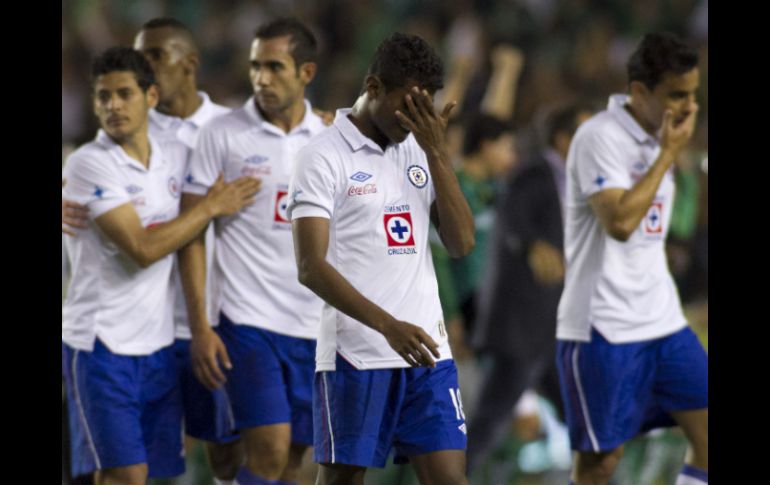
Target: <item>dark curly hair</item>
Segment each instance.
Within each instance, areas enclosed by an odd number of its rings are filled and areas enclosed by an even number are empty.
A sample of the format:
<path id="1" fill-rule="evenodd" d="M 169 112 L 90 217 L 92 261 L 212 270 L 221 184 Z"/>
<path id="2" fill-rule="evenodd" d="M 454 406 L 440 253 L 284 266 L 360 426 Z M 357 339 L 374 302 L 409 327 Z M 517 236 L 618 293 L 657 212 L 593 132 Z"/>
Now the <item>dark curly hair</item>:
<path id="1" fill-rule="evenodd" d="M 429 44 L 418 36 L 399 33 L 394 33 L 379 45 L 367 74 L 377 76 L 385 86 L 386 91 L 405 86 L 409 80 L 416 82 L 419 86 L 432 92 L 439 90 L 443 87 L 443 62 Z"/>
<path id="2" fill-rule="evenodd" d="M 646 34 L 627 64 L 628 79 L 629 83 L 633 81 L 640 81 L 650 90 L 654 89 L 661 81 L 665 73 L 670 72 L 679 75 L 689 72 L 698 65 L 698 56 L 695 50 L 683 42 L 673 34 L 665 32 Z"/>
<path id="3" fill-rule="evenodd" d="M 130 71 L 134 73 L 136 78 L 137 83 L 144 93 L 152 85 L 157 83 L 151 66 L 142 54 L 132 48 L 119 46 L 110 48 L 105 51 L 93 60 L 91 68 L 91 78 L 92 86 L 94 85 L 98 77 L 116 71 Z"/>

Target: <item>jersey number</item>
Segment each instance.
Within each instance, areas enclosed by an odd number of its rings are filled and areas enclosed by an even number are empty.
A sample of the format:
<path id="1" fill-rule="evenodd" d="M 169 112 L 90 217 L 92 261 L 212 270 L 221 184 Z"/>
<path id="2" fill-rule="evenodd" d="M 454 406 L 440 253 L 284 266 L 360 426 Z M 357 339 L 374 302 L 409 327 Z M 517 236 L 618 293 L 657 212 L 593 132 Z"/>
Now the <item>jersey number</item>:
<path id="1" fill-rule="evenodd" d="M 465 420 L 465 417 L 462 404 L 461 398 L 460 389 L 454 389 L 450 388 L 449 391 L 452 400 L 456 411 L 456 416 L 458 420 Z"/>

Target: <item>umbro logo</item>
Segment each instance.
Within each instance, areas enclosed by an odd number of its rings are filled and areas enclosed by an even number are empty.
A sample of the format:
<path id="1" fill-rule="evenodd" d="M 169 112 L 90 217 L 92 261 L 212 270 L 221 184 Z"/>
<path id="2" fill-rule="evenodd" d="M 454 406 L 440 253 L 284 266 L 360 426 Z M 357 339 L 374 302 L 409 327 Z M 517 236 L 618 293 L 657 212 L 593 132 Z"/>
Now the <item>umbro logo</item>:
<path id="1" fill-rule="evenodd" d="M 249 157 L 244 160 L 244 163 L 255 164 L 260 164 L 268 160 L 268 157 L 267 157 L 260 155 L 254 155 Z"/>
<path id="2" fill-rule="evenodd" d="M 351 179 L 358 182 L 363 182 L 367 180 L 372 177 L 372 175 L 361 171 L 359 171 L 352 175 L 350 178 Z"/>

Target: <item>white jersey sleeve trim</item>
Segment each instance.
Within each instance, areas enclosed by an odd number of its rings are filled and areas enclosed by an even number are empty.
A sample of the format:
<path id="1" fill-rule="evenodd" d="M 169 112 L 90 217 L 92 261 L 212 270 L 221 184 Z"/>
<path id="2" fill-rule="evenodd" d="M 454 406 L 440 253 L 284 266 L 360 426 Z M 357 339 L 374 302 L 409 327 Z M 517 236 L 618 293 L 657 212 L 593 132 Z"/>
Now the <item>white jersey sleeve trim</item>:
<path id="1" fill-rule="evenodd" d="M 311 203 L 305 202 L 294 206 L 291 215 L 291 220 L 310 217 L 321 217 L 327 219 L 331 219 L 331 215 L 327 209 Z"/>

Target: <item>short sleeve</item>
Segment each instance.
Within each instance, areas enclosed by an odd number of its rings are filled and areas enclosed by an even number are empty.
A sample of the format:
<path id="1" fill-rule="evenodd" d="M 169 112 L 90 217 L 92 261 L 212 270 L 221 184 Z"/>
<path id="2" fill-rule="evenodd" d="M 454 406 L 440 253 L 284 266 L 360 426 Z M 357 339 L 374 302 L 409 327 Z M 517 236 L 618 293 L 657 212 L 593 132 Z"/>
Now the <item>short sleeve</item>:
<path id="1" fill-rule="evenodd" d="M 321 217 L 331 219 L 334 212 L 334 199 L 337 189 L 336 176 L 333 167 L 325 155 L 318 150 L 318 145 L 304 147 L 297 153 L 295 168 L 290 178 L 289 191 L 290 196 L 287 214 L 291 220 L 306 217 Z"/>
<path id="2" fill-rule="evenodd" d="M 224 146 L 221 137 L 216 130 L 212 130 L 210 124 L 201 128 L 195 148 L 191 154 L 190 161 L 183 188 L 183 192 L 199 195 L 206 195 L 209 189 L 215 182 L 220 172 L 223 172 Z"/>
<path id="3" fill-rule="evenodd" d="M 428 204 L 430 205 L 435 201 L 436 197 L 435 187 L 433 183 L 433 180 L 426 154 L 419 145 L 414 137 L 411 133 L 407 139 L 409 143 L 408 146 L 411 153 L 410 159 L 416 161 L 418 165 L 422 167 L 427 171 L 429 176 L 428 187 Z"/>
<path id="4" fill-rule="evenodd" d="M 633 185 L 620 145 L 612 139 L 610 135 L 594 130 L 577 134 L 570 149 L 569 158 L 576 171 L 580 193 L 584 198 L 588 198 L 595 193 L 612 188 L 630 189 Z"/>
<path id="5" fill-rule="evenodd" d="M 94 219 L 111 210 L 126 203 L 130 203 L 130 196 L 124 186 L 123 179 L 110 155 L 106 151 L 102 154 L 75 152 L 68 158 L 63 171 L 63 176 L 67 181 L 62 193 L 62 197 L 87 206 L 89 210 L 89 217 Z"/>

